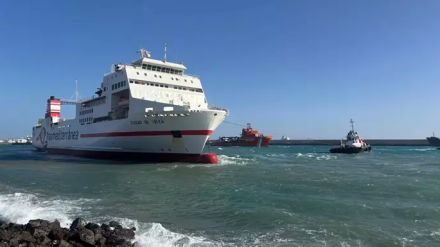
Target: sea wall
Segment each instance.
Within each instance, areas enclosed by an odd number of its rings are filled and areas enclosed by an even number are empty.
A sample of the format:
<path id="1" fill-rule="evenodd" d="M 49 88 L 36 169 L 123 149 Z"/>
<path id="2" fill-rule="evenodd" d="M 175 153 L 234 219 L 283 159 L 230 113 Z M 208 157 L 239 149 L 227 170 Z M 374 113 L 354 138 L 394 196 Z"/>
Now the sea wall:
<path id="1" fill-rule="evenodd" d="M 365 142 L 373 146 L 429 146 L 429 142 L 425 139 L 364 139 Z M 340 145 L 341 140 L 334 140 L 328 139 L 318 140 L 307 139 L 303 140 L 272 140 L 270 145 Z"/>
<path id="2" fill-rule="evenodd" d="M 82 247 L 105 246 L 114 246 L 131 247 L 137 245 L 134 243 L 135 235 L 135 228 L 129 229 L 125 229 L 117 222 L 113 221 L 108 224 L 99 225 L 94 223 L 87 223 L 83 218 L 77 218 L 72 223 L 69 229 L 60 227 L 60 223 L 57 221 L 51 222 L 39 219 L 35 220 L 31 220 L 25 225 L 4 222 L 0 221 L 0 247 L 50 247 L 54 246 L 59 247 Z"/>
<path id="3" fill-rule="evenodd" d="M 373 146 L 429 146 L 428 140 L 424 139 L 365 139 L 363 140 Z M 340 145 L 341 140 L 331 139 L 324 139 L 320 140 L 316 139 L 300 139 L 296 140 L 272 140 L 269 145 L 310 145 L 314 146 L 319 145 L 329 145 L 333 146 L 336 145 Z M 214 141 L 211 140 L 207 142 L 208 145 Z"/>

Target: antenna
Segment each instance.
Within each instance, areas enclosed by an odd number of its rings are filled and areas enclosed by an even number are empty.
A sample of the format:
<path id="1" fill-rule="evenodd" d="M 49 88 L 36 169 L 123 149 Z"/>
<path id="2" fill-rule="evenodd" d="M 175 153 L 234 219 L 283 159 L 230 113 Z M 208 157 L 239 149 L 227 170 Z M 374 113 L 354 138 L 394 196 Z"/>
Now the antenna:
<path id="1" fill-rule="evenodd" d="M 141 47 L 137 53 L 140 53 L 141 59 L 146 58 L 150 58 L 151 56 L 150 52 Z"/>
<path id="2" fill-rule="evenodd" d="M 165 42 L 164 53 L 164 62 L 167 62 L 167 45 Z"/>
<path id="3" fill-rule="evenodd" d="M 78 84 L 77 80 L 75 80 L 75 98 L 76 96 L 75 100 L 78 101 L 79 97 Z"/>
<path id="4" fill-rule="evenodd" d="M 70 99 L 73 99 L 71 98 L 75 97 L 75 101 L 79 101 L 79 100 L 81 96 L 79 94 L 78 86 L 78 82 L 79 81 L 75 80 L 75 92 Z"/>

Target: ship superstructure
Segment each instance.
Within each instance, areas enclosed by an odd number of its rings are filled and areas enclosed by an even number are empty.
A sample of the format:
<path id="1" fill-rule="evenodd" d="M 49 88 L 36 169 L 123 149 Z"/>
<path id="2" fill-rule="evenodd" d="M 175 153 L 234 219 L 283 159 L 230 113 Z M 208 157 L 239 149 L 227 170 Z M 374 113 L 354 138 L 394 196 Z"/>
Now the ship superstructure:
<path id="1" fill-rule="evenodd" d="M 33 127 L 33 146 L 42 151 L 98 158 L 162 161 L 182 161 L 216 163 L 214 155 L 203 156 L 202 152 L 206 141 L 214 130 L 223 122 L 228 113 L 226 109 L 209 106 L 200 79 L 196 76 L 185 74 L 186 67 L 182 64 L 167 62 L 165 57 L 163 61 L 152 59 L 149 51 L 140 48 L 140 59 L 130 64 L 114 64 L 110 73 L 104 75 L 103 81 L 91 99 L 76 101 L 63 101 L 52 96 L 48 99 L 45 119 L 40 119 L 38 125 Z M 76 118 L 68 120 L 61 118 L 60 108 L 62 104 L 76 104 Z"/>

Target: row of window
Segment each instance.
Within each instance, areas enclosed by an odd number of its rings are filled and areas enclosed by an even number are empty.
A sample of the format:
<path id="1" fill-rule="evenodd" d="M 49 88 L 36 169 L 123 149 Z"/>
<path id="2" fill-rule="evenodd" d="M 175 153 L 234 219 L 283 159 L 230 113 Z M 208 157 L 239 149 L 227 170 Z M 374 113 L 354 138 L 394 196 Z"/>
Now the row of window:
<path id="1" fill-rule="evenodd" d="M 89 117 L 87 118 L 79 119 L 79 123 L 85 123 L 93 121 L 93 117 Z"/>
<path id="2" fill-rule="evenodd" d="M 146 69 L 148 70 L 161 72 L 166 73 L 172 74 L 183 75 L 183 71 L 175 69 L 164 67 L 152 65 L 147 64 L 143 64 L 142 67 L 142 69 Z"/>
<path id="3" fill-rule="evenodd" d="M 83 115 L 91 113 L 93 113 L 93 108 L 89 109 L 81 111 L 80 111 L 79 115 Z"/>
<path id="4" fill-rule="evenodd" d="M 179 81 L 180 79 L 176 77 L 177 78 L 171 77 L 171 80 L 174 80 Z M 155 73 L 154 76 L 155 77 L 157 78 L 158 77 Z M 147 76 L 147 73 L 144 73 L 144 76 Z M 187 82 L 187 79 L 184 79 L 184 82 Z M 161 74 L 160 76 L 159 74 L 159 78 L 162 78 Z M 139 74 L 139 72 L 135 72 L 137 73 L 138 76 Z M 192 84 L 193 82 L 193 80 L 189 80 L 191 81 Z"/>
<path id="5" fill-rule="evenodd" d="M 106 102 L 106 98 L 104 97 L 102 97 L 100 98 L 88 101 L 82 104 L 82 109 L 87 109 L 91 107 L 93 107 L 107 103 Z M 93 110 L 92 111 L 93 113 Z"/>
<path id="6" fill-rule="evenodd" d="M 119 82 L 112 85 L 112 90 L 119 89 L 117 88 L 125 87 L 127 85 L 127 81 L 125 80 L 120 82 Z"/>
<path id="7" fill-rule="evenodd" d="M 164 84 L 153 83 L 142 81 L 136 81 L 130 80 L 130 83 L 138 84 L 143 85 L 159 87 L 170 88 L 174 87 L 174 89 L 185 90 L 187 90 L 193 92 L 198 92 L 203 93 L 203 90 L 199 88 L 190 88 L 175 86 L 171 86 Z"/>

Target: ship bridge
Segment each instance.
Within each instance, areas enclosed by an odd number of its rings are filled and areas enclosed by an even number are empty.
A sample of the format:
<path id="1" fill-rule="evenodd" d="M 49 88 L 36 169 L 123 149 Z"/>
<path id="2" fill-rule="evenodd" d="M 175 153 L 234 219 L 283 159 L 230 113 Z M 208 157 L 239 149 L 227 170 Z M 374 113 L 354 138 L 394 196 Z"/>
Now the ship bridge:
<path id="1" fill-rule="evenodd" d="M 166 60 L 166 55 L 163 61 L 152 59 L 151 60 L 151 56 L 149 52 L 142 48 L 141 48 L 139 52 L 140 54 L 141 52 L 141 59 L 140 59 L 136 61 L 131 64 L 133 66 L 139 66 L 143 69 L 164 73 L 180 75 L 183 75 L 183 73 L 187 68 L 181 62 L 180 64 L 168 62 Z"/>

